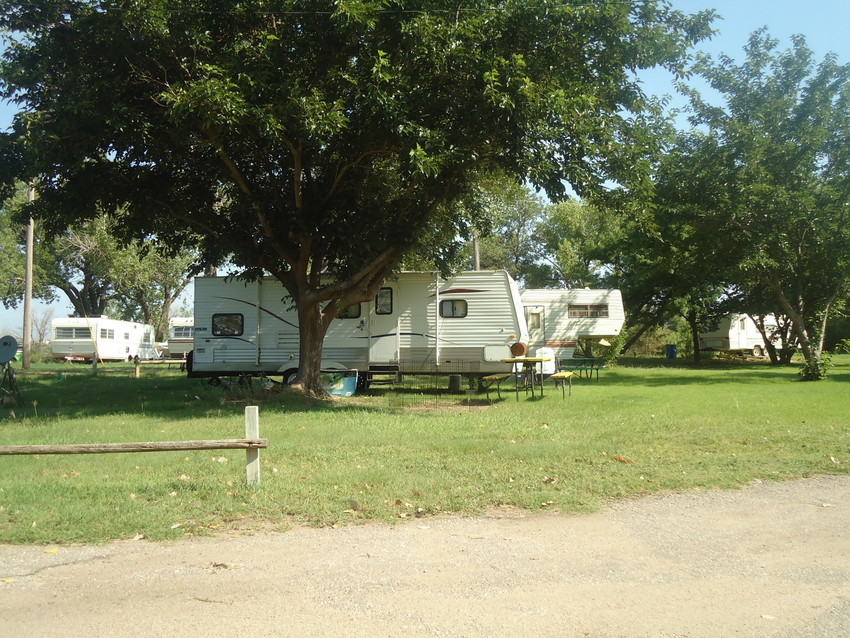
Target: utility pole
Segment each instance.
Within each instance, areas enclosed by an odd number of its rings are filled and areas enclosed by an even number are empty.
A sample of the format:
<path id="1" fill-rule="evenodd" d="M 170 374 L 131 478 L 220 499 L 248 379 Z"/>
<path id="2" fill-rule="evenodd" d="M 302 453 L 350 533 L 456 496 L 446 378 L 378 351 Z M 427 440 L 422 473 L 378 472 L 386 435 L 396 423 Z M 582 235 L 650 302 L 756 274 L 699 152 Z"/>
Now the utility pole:
<path id="1" fill-rule="evenodd" d="M 33 270 L 34 228 L 34 221 L 31 215 L 28 221 L 26 233 L 26 256 L 25 279 L 25 288 L 23 314 L 23 357 L 22 368 L 27 369 L 31 367 L 32 344 L 32 304 Z M 35 187 L 31 184 L 28 189 L 27 199 L 29 204 L 33 203 L 35 196 Z"/>

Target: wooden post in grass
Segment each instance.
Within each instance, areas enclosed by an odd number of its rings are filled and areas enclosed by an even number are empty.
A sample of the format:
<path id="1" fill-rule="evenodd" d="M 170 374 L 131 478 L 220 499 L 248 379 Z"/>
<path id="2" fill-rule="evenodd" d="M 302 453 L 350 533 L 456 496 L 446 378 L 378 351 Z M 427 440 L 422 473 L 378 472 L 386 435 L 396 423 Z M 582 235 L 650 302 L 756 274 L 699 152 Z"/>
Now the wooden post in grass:
<path id="1" fill-rule="evenodd" d="M 258 485 L 260 482 L 260 452 L 259 448 L 248 448 L 246 451 L 246 478 L 248 485 Z M 259 425 L 258 406 L 245 406 L 245 439 L 259 439 Z"/>
<path id="2" fill-rule="evenodd" d="M 259 419 L 257 406 L 245 406 L 246 439 L 174 441 L 111 443 L 45 445 L 24 445 L 0 446 L 0 456 L 13 455 L 95 454 L 195 450 L 228 449 L 246 449 L 246 477 L 248 485 L 258 485 L 260 481 L 260 460 L 259 449 L 268 447 L 268 439 L 259 439 Z"/>

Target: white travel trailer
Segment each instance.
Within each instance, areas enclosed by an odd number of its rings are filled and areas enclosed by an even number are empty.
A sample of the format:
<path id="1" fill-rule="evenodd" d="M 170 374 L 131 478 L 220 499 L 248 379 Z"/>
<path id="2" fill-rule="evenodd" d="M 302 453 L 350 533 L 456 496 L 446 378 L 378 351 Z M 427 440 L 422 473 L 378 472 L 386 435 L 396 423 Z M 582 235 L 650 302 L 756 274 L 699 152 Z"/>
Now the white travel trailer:
<path id="1" fill-rule="evenodd" d="M 185 359 L 188 353 L 193 349 L 194 317 L 173 317 L 169 319 L 168 336 L 166 347 L 169 359 Z"/>
<path id="2" fill-rule="evenodd" d="M 751 317 L 745 314 L 730 314 L 720 320 L 717 330 L 700 334 L 699 340 L 701 350 L 715 350 L 732 352 L 763 357 L 766 353 L 765 340 Z M 773 315 L 767 315 L 764 322 L 768 338 L 778 331 L 777 321 Z M 772 342 L 777 349 L 781 348 L 781 342 L 777 339 Z"/>
<path id="3" fill-rule="evenodd" d="M 364 382 L 374 374 L 465 374 L 478 377 L 511 369 L 502 359 L 526 353 L 528 336 L 517 285 L 505 271 L 463 272 L 446 280 L 435 272 L 403 272 L 386 282 L 374 299 L 352 306 L 332 322 L 324 340 L 322 369 L 357 369 Z M 281 283 L 270 276 L 254 283 L 219 277 L 196 277 L 195 282 L 194 350 L 188 364 L 190 377 L 211 377 L 246 374 L 281 374 L 288 383 L 299 368 L 299 335 L 297 314 Z"/>
<path id="4" fill-rule="evenodd" d="M 137 356 L 141 359 L 155 359 L 157 355 L 154 345 L 154 330 L 151 325 L 111 319 L 105 316 L 99 317 L 57 318 L 52 321 L 51 332 L 51 342 L 52 358 L 56 360 L 71 360 L 90 361 L 96 358 L 101 361 L 128 361 Z"/>
<path id="5" fill-rule="evenodd" d="M 550 348 L 558 360 L 572 357 L 579 341 L 599 342 L 619 335 L 625 320 L 624 307 L 620 290 L 614 289 L 528 289 L 521 292 L 521 297 L 529 332 L 529 348 L 533 352 L 541 348 Z"/>

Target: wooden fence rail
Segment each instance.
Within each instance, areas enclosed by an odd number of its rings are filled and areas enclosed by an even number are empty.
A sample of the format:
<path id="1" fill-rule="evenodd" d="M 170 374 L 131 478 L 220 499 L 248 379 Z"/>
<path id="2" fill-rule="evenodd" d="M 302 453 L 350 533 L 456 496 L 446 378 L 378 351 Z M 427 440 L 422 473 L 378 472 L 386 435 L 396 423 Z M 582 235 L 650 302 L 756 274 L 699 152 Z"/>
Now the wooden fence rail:
<path id="1" fill-rule="evenodd" d="M 246 428 L 246 439 L 240 439 L 171 441 L 75 444 L 49 445 L 28 445 L 0 446 L 0 456 L 7 455 L 91 454 L 149 452 L 227 449 L 246 449 L 246 475 L 248 484 L 258 484 L 260 480 L 259 449 L 268 447 L 268 439 L 259 438 L 259 422 L 257 406 L 247 406 L 245 410 Z"/>
<path id="2" fill-rule="evenodd" d="M 204 440 L 104 443 L 80 444 L 0 446 L 0 455 L 39 455 L 62 454 L 94 454 L 144 452 L 200 450 L 229 449 L 259 449 L 268 447 L 268 439 L 228 439 L 226 440 Z"/>

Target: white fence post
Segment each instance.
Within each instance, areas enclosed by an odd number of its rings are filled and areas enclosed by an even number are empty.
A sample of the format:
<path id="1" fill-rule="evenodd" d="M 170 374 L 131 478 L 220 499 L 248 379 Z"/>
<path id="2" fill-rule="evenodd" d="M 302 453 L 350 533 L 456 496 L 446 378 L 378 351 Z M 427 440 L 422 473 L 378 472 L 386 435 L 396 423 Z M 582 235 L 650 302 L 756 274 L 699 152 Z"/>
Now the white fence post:
<path id="1" fill-rule="evenodd" d="M 246 449 L 246 480 L 249 485 L 258 485 L 260 482 L 260 450 L 256 448 L 251 449 Z M 245 438 L 251 440 L 259 439 L 259 423 L 258 406 L 245 406 Z"/>

